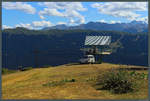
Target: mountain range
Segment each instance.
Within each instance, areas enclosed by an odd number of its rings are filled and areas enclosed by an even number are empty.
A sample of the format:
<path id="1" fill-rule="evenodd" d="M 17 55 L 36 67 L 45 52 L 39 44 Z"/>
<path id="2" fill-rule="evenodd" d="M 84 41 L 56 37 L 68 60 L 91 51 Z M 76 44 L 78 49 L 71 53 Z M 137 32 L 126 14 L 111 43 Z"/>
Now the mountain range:
<path id="1" fill-rule="evenodd" d="M 77 29 L 92 30 L 98 30 L 113 31 L 120 31 L 124 32 L 135 33 L 148 32 L 148 24 L 144 22 L 140 21 L 131 21 L 133 22 L 125 23 L 115 23 L 113 24 L 101 22 L 89 22 L 86 24 L 82 24 L 74 26 L 68 26 L 64 24 L 57 25 L 50 27 L 46 27 L 41 30 L 44 30 L 57 29 L 62 30 L 66 30 Z"/>

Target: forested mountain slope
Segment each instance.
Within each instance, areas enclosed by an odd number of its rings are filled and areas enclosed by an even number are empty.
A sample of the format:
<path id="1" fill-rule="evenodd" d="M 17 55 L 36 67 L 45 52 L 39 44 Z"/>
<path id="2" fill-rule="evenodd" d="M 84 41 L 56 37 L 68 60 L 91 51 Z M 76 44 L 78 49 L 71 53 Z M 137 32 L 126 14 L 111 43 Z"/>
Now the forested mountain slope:
<path id="1" fill-rule="evenodd" d="M 113 53 L 112 54 L 108 56 L 104 56 L 103 61 L 112 63 L 121 64 L 143 65 L 147 65 L 148 59 L 147 61 L 148 55 L 148 34 L 146 33 L 131 34 L 126 32 L 108 31 L 104 31 L 82 30 L 77 30 L 79 29 L 71 30 L 55 30 L 57 29 L 49 30 L 30 30 L 23 28 L 16 28 L 14 29 L 6 29 L 2 31 L 2 36 L 3 40 L 2 41 L 3 49 L 2 47 L 3 53 L 3 67 L 14 69 L 17 69 L 19 65 L 20 66 L 32 66 L 57 65 L 69 63 L 76 62 L 83 56 L 83 52 L 80 49 L 84 47 L 85 36 L 88 35 L 110 35 L 112 38 L 112 43 L 110 46 L 113 51 Z"/>

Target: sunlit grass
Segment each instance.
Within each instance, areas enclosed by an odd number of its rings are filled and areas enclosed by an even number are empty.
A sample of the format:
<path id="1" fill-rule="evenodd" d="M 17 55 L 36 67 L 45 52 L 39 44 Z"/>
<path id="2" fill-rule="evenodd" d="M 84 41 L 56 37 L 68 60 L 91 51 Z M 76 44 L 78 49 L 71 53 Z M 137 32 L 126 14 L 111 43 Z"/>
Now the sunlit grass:
<path id="1" fill-rule="evenodd" d="M 2 75 L 2 98 L 5 99 L 146 99 L 148 96 L 148 80 L 146 79 L 141 79 L 143 82 L 142 86 L 138 92 L 123 94 L 112 94 L 111 92 L 103 90 L 96 90 L 93 86 L 93 84 L 95 84 L 98 73 L 102 73 L 111 68 L 118 68 L 120 65 L 111 64 L 105 63 L 101 64 L 97 64 L 77 65 L 64 65 L 55 67 L 45 68 L 41 68 L 33 69 L 29 71 L 25 71 L 4 75 Z M 145 70 L 137 71 L 137 72 L 146 74 L 149 72 Z M 76 82 L 71 82 L 72 79 L 76 80 L 74 81 Z M 123 66 L 121 67 L 125 68 L 128 66 Z M 59 85 L 59 82 L 63 82 L 63 83 Z M 52 82 L 54 86 L 50 86 Z M 47 86 L 43 86 L 44 84 L 48 84 Z M 133 66 L 129 66 L 133 68 L 135 67 Z"/>

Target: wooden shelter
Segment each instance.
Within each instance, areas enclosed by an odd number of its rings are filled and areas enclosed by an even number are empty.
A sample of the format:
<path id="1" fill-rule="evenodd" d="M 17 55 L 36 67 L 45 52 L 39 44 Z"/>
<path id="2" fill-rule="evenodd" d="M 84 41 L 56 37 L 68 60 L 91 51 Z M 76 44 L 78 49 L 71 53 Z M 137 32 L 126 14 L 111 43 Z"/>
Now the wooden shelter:
<path id="1" fill-rule="evenodd" d="M 102 61 L 102 55 L 107 55 L 111 54 L 111 49 L 110 51 L 109 46 L 111 42 L 111 36 L 86 36 L 84 46 L 85 44 L 85 48 L 81 49 L 83 50 L 85 55 L 91 54 L 95 56 L 95 58 L 98 57 L 100 57 Z M 98 60 L 100 59 L 95 59 Z"/>

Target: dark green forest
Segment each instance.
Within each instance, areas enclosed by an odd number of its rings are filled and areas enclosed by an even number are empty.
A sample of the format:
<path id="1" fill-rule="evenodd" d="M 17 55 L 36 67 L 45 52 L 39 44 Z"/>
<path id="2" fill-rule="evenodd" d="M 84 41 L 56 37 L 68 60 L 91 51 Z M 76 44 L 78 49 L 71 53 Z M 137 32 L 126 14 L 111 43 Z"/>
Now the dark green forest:
<path id="1" fill-rule="evenodd" d="M 103 57 L 103 61 L 106 62 L 118 64 L 123 64 L 140 65 L 147 66 L 148 64 L 148 34 L 146 33 L 131 33 L 115 31 L 105 31 L 83 30 L 78 29 L 70 30 L 60 30 L 56 29 L 46 30 L 30 30 L 23 28 L 18 28 L 20 27 L 13 29 L 6 29 L 2 31 L 2 43 L 3 67 L 11 69 L 18 69 L 19 66 L 27 67 L 29 66 L 36 67 L 40 67 L 48 65 L 54 66 L 64 64 L 76 62 L 83 56 L 83 51 L 79 50 L 84 47 L 84 42 L 86 34 L 87 35 L 107 35 L 111 36 L 112 41 L 110 47 L 111 48 L 113 52 L 111 55 L 105 56 Z"/>

